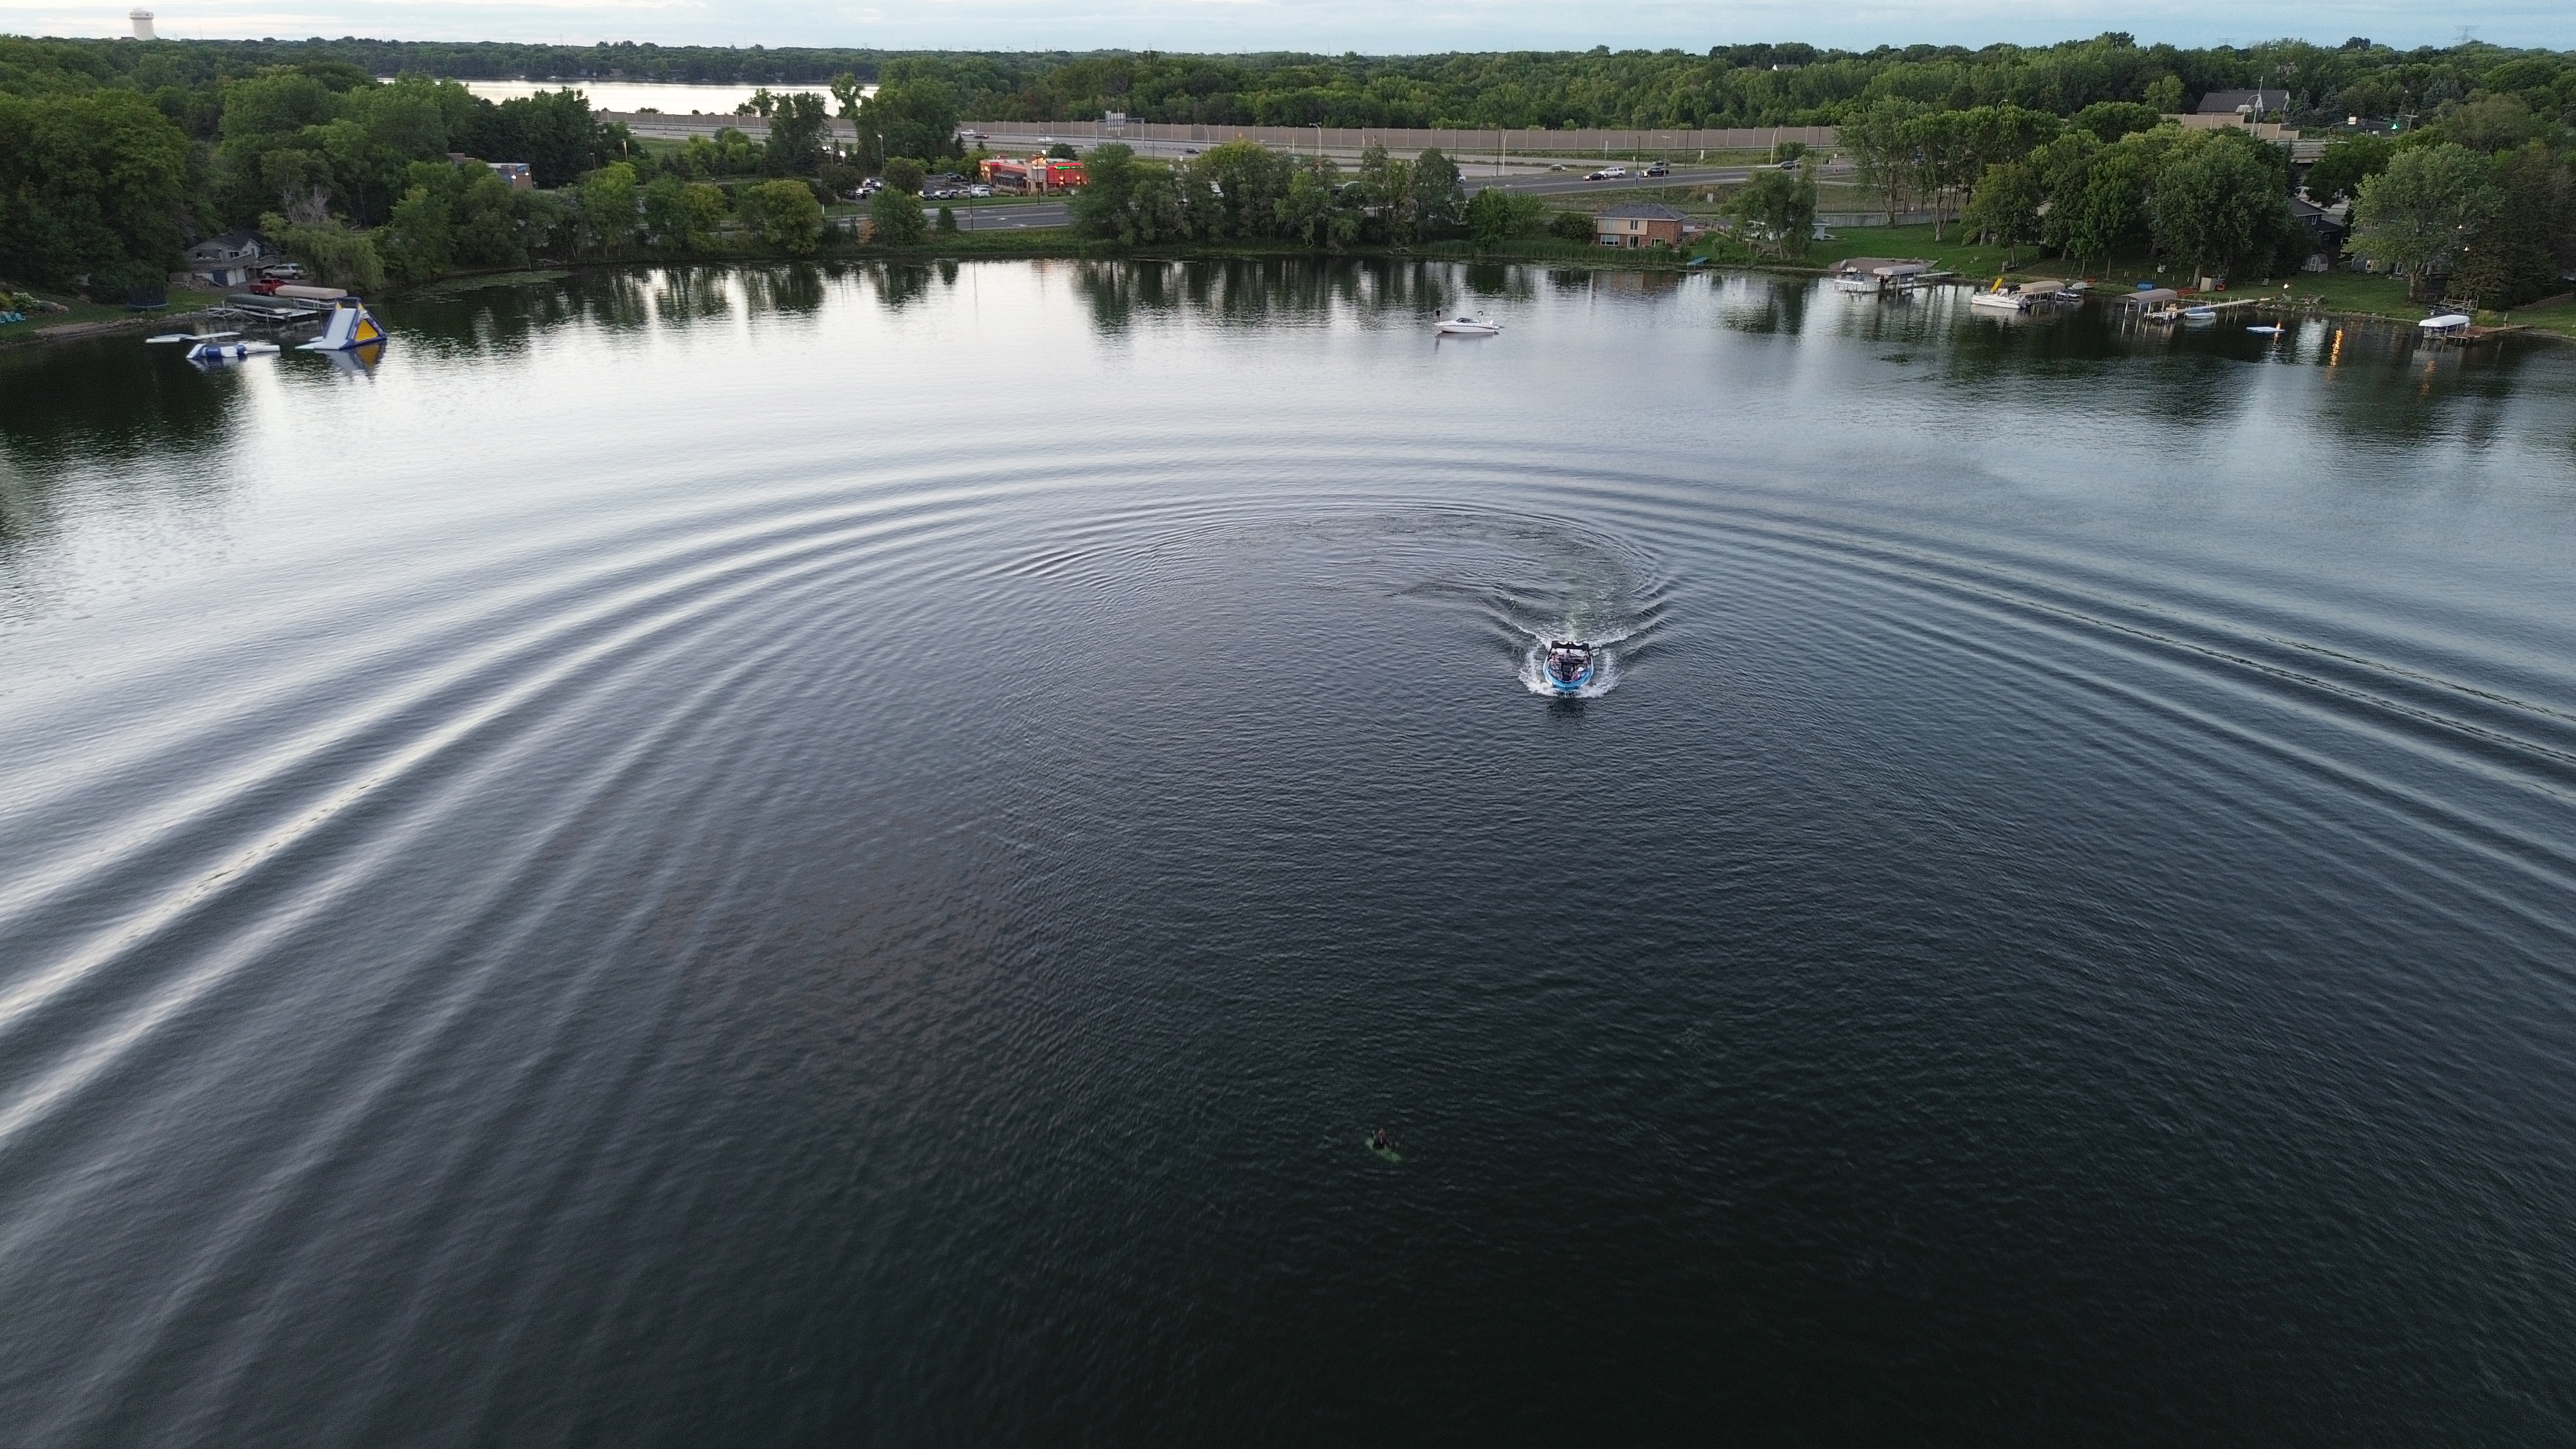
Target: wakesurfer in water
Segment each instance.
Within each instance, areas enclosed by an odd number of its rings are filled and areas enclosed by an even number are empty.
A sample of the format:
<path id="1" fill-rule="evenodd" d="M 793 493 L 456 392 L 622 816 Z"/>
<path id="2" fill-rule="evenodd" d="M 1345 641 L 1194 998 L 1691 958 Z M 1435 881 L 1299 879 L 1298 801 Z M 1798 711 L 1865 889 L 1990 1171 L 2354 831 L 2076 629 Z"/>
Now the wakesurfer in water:
<path id="1" fill-rule="evenodd" d="M 1368 1145 L 1374 1150 L 1381 1152 L 1391 1151 L 1396 1145 L 1388 1130 L 1382 1126 L 1374 1130 Z"/>

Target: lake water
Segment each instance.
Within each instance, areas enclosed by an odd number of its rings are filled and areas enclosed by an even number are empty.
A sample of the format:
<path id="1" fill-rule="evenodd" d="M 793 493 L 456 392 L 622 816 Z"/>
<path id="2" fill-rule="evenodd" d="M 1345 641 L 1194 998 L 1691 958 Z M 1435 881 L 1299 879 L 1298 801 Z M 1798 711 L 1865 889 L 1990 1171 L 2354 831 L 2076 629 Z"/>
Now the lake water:
<path id="1" fill-rule="evenodd" d="M 131 338 L 0 358 L 0 1420 L 8 1444 L 616 1445 L 1337 1442 L 2566 1443 L 2576 1426 L 2576 349 L 2420 350 L 2404 329 L 2128 333 L 2092 319 L 1998 325 L 1946 297 L 1887 306 L 1790 280 L 1375 264 L 1058 264 L 600 274 L 397 303 L 380 364 L 293 355 L 207 372 Z M 1536 642 L 1564 632 L 1606 643 L 1606 687 L 1575 701 L 1532 691 Z M 1435 342 L 1429 320 L 1459 307 L 1501 318 L 1499 339 Z"/>

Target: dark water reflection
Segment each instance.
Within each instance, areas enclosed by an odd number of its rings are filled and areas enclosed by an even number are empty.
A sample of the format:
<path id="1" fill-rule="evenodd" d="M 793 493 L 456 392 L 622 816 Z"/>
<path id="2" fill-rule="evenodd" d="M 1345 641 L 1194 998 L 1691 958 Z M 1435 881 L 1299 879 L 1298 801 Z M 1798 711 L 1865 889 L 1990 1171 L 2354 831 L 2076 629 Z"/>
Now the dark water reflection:
<path id="1" fill-rule="evenodd" d="M 0 359 L 0 1442 L 393 1444 L 1503 1441 L 2553 1443 L 2576 1437 L 2576 1158 L 2576 357 L 2548 345 L 2440 353 L 2393 328 L 2159 334 L 2091 316 L 1996 325 L 1942 294 L 1886 306 L 1788 280 L 1372 261 L 685 268 L 479 285 L 388 306 L 396 339 L 372 370 L 296 355 L 208 373 L 132 340 Z M 1538 644 L 1570 633 L 1601 646 L 1601 685 L 1574 701 L 1536 691 Z M 1427 319 L 1469 305 L 1505 321 L 1501 338 L 1434 340 Z"/>

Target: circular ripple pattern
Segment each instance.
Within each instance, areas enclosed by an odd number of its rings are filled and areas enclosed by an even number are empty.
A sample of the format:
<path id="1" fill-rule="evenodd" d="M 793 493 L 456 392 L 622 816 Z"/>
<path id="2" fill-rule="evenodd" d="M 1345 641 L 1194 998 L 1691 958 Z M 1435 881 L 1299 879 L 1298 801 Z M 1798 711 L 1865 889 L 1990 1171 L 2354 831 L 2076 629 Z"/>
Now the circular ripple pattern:
<path id="1" fill-rule="evenodd" d="M 1401 266 L 1037 265 L 631 274 L 414 301 L 377 372 L 281 357 L 210 375 L 118 342 L 0 378 L 0 1303 L 0 1438 L 12 1443 L 615 1444 L 1700 1440 L 1918 1442 L 2558 1442 L 2574 1431 L 2576 962 L 2576 366 L 2547 350 L 2418 355 L 2404 336 L 1999 328 L 1937 299 L 1900 311 L 1787 282 Z M 1604 646 L 1588 698 L 1533 699 L 1539 644 L 1571 634 Z M 1492 344 L 1435 346 L 1425 320 L 1467 304 L 1512 323 Z"/>

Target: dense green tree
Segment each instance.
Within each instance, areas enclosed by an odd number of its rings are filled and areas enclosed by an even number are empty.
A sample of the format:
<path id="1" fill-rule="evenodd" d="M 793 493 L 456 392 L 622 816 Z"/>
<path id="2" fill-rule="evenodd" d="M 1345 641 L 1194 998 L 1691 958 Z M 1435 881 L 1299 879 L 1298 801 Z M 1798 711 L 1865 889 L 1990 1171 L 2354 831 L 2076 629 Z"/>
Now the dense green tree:
<path id="1" fill-rule="evenodd" d="M 2194 275 L 2266 276 L 2282 259 L 2301 231 L 2288 208 L 2287 182 L 2278 149 L 2239 129 L 2195 133 L 2156 177 L 2149 213 L 2157 247 Z"/>
<path id="2" fill-rule="evenodd" d="M 829 117 L 823 97 L 811 92 L 799 92 L 780 97 L 771 116 L 764 163 L 770 175 L 802 176 L 815 174 L 822 162 Z"/>
<path id="3" fill-rule="evenodd" d="M 2015 263 L 2020 248 L 2043 239 L 2042 209 L 2048 198 L 2037 171 L 2026 161 L 2006 161 L 1990 164 L 1983 173 L 1962 216 L 1962 226 L 1988 242 L 2005 246 L 2007 267 Z"/>
<path id="4" fill-rule="evenodd" d="M 1313 247 L 1340 247 L 1357 232 L 1357 215 L 1337 206 L 1338 169 L 1328 157 L 1294 167 L 1285 196 L 1276 204 L 1277 221 L 1282 234 Z"/>
<path id="5" fill-rule="evenodd" d="M 552 188 L 565 185 L 594 164 L 598 127 L 585 95 L 570 87 L 501 102 L 496 109 L 496 121 L 475 153 L 485 160 L 527 163 L 538 186 Z"/>
<path id="6" fill-rule="evenodd" d="M 1466 207 L 1466 226 L 1479 248 L 1490 248 L 1512 239 L 1546 232 L 1549 219 L 1545 199 L 1530 194 L 1487 187 L 1479 190 Z"/>
<path id="7" fill-rule="evenodd" d="M 2451 290 L 2493 309 L 2517 306 L 2566 289 L 2563 279 L 2570 261 L 2576 261 L 2576 212 L 2571 212 L 2571 180 L 2567 166 L 2543 143 L 2535 139 L 2490 161 L 2490 177 L 2498 199 L 2493 209 L 2471 233 L 2453 275 Z"/>
<path id="8" fill-rule="evenodd" d="M 2500 211 L 2504 200 L 2493 183 L 2486 160 L 2465 146 L 2445 142 L 2398 152 L 2383 171 L 2362 181 L 2353 211 L 2355 227 L 2349 250 L 2407 276 L 2410 296 L 2422 296 L 2428 282 L 2451 274 L 2470 239 Z"/>
<path id="9" fill-rule="evenodd" d="M 924 239 L 927 225 L 919 198 L 910 191 L 891 184 L 878 191 L 871 201 L 869 214 L 875 242 L 887 245 L 917 245 Z"/>
<path id="10" fill-rule="evenodd" d="M 1881 99 L 1846 121 L 1839 132 L 1841 153 L 1853 163 L 1861 184 L 1878 192 L 1890 213 L 1907 212 L 1919 194 L 1916 189 L 1919 178 L 1914 139 L 1908 127 L 1924 109 L 1915 102 L 1893 97 Z"/>
<path id="11" fill-rule="evenodd" d="M 652 247 L 677 254 L 713 250 L 727 207 L 723 191 L 718 187 L 665 174 L 644 185 L 640 194 L 644 230 Z"/>
<path id="12" fill-rule="evenodd" d="M 1566 209 L 1555 214 L 1547 224 L 1548 234 L 1559 239 L 1589 243 L 1596 239 L 1596 223 L 1592 214 Z"/>
<path id="13" fill-rule="evenodd" d="M 1811 172 L 1793 174 L 1775 169 L 1759 169 L 1727 199 L 1725 210 L 1734 226 L 1735 235 L 1751 249 L 1784 258 L 1802 256 L 1811 244 L 1817 197 L 1816 183 Z"/>
<path id="14" fill-rule="evenodd" d="M 2104 143 L 2115 142 L 2129 134 L 2149 130 L 2162 123 L 2162 116 L 2155 107 L 2140 102 L 2102 101 L 2086 106 L 2067 120 L 2070 127 L 2088 132 Z"/>
<path id="15" fill-rule="evenodd" d="M 2442 136 L 2477 151 L 2493 153 L 2517 149 L 2540 133 L 2543 123 L 2522 99 L 2508 95 L 2496 95 L 2475 91 L 2468 100 L 2443 107 L 2437 126 Z"/>
<path id="16" fill-rule="evenodd" d="M 1075 193 L 1071 205 L 1074 227 L 1084 235 L 1136 246 L 1174 241 L 1186 234 L 1176 176 L 1168 166 L 1138 162 L 1131 148 L 1119 142 L 1096 146 L 1086 161 L 1087 186 Z"/>
<path id="17" fill-rule="evenodd" d="M 1232 141 L 1210 148 L 1187 164 L 1183 194 L 1193 233 L 1201 239 L 1218 242 L 1260 240 L 1276 235 L 1279 204 L 1287 194 L 1291 165 L 1286 155 L 1250 141 Z"/>
<path id="18" fill-rule="evenodd" d="M 819 247 L 825 215 L 810 186 L 799 180 L 784 179 L 743 187 L 736 210 L 756 241 L 796 256 L 812 255 Z M 914 240 L 919 240 L 920 212 L 918 200 L 889 188 L 883 195 L 897 196 L 910 204 Z M 886 240 L 883 226 L 880 222 L 879 239 Z"/>
<path id="19" fill-rule="evenodd" d="M 389 279 L 400 285 L 435 278 L 450 269 L 454 259 L 454 226 L 448 198 L 442 189 L 426 183 L 410 186 L 375 240 Z"/>
<path id="20" fill-rule="evenodd" d="M 922 162 L 903 156 L 896 156 L 883 162 L 883 179 L 888 189 L 901 191 L 917 196 L 924 187 L 928 171 Z"/>
<path id="21" fill-rule="evenodd" d="M 1413 162 L 1405 199 L 1408 211 L 1406 240 L 1434 240 L 1457 235 L 1464 227 L 1464 215 L 1467 199 L 1462 177 L 1457 165 L 1437 149 L 1424 149 Z"/>
<path id="22" fill-rule="evenodd" d="M 1122 236 L 1136 179 L 1145 168 L 1136 160 L 1134 149 L 1123 143 L 1107 143 L 1095 148 L 1086 165 L 1087 185 L 1073 195 L 1069 207 L 1072 227 L 1082 235 L 1101 239 L 1133 240 Z"/>
<path id="23" fill-rule="evenodd" d="M 306 224 L 293 222 L 278 214 L 263 217 L 259 228 L 315 280 L 363 292 L 380 291 L 387 279 L 386 269 L 371 235 L 336 222 Z"/>
<path id="24" fill-rule="evenodd" d="M 887 157 L 904 156 L 934 158 L 956 155 L 961 150 L 955 137 L 961 121 L 956 91 L 938 79 L 923 80 L 888 83 L 862 102 L 855 122 L 862 165 L 872 170 L 885 165 Z"/>
<path id="25" fill-rule="evenodd" d="M 2114 255 L 2143 250 L 2150 240 L 2147 205 L 2155 153 L 2125 137 L 2120 145 L 2092 148 L 2077 157 L 2073 146 L 2056 156 L 2041 155 L 2035 160 L 2047 179 L 2051 206 L 2043 224 L 2042 241 L 2081 264 L 2105 262 Z"/>
<path id="26" fill-rule="evenodd" d="M 156 282 L 177 266 L 189 178 L 189 144 L 185 134 L 144 97 L 131 91 L 100 90 L 85 94 L 54 94 L 25 100 L 0 95 L 0 275 L 53 287 L 69 287 L 87 277 L 101 294 L 121 295 L 135 281 Z"/>
<path id="27" fill-rule="evenodd" d="M 2304 177 L 2304 188 L 2311 202 L 2324 206 L 2357 195 L 2361 182 L 2385 169 L 2395 152 L 2394 142 L 2385 136 L 2366 132 L 2345 135 L 2329 143 Z"/>
<path id="28" fill-rule="evenodd" d="M 610 257 L 622 255 L 636 241 L 641 221 L 639 212 L 637 175 L 633 166 L 620 162 L 601 168 L 584 179 L 578 189 L 578 204 L 582 225 L 594 248 Z"/>

